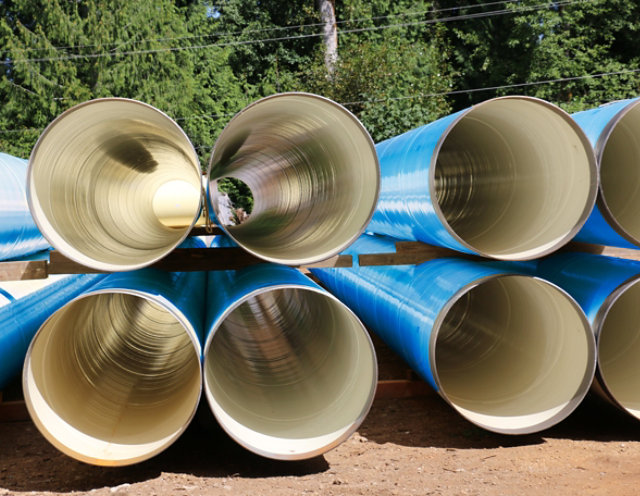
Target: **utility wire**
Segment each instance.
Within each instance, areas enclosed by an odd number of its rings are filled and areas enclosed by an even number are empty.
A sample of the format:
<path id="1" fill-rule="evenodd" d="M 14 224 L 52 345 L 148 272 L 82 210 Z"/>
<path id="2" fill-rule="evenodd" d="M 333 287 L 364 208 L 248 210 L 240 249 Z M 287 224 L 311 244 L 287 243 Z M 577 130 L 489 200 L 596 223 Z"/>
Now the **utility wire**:
<path id="1" fill-rule="evenodd" d="M 105 52 L 86 54 L 72 54 L 54 57 L 30 58 L 12 60 L 13 64 L 24 62 L 47 62 L 69 60 L 107 58 L 122 56 L 139 55 L 202 49 L 218 47 L 238 46 L 280 41 L 321 37 L 324 33 L 310 33 L 291 36 L 278 37 L 255 40 L 241 40 L 201 45 L 189 45 L 185 46 L 115 52 Z M 506 9 L 425 20 L 368 27 L 338 30 L 338 34 L 350 34 L 413 26 L 435 24 L 435 23 L 474 19 L 519 13 L 571 5 L 577 3 L 582 4 L 597 0 L 562 0 L 551 4 L 547 3 L 512 9 Z"/>
<path id="2" fill-rule="evenodd" d="M 378 103 L 388 101 L 394 101 L 445 96 L 461 94 L 468 94 L 487 91 L 494 91 L 502 89 L 507 89 L 560 83 L 595 78 L 599 78 L 618 75 L 624 75 L 640 73 L 640 68 L 634 69 L 591 74 L 580 76 L 573 76 L 567 77 L 504 85 L 457 90 L 420 94 L 409 95 L 398 97 L 393 97 L 377 98 L 366 100 L 340 103 L 344 106 L 351 106 L 360 105 L 366 103 Z M 175 121 L 180 121 L 198 118 L 219 118 L 236 115 L 237 111 L 233 113 L 192 115 L 192 116 L 174 118 Z M 22 128 L 24 129 L 4 130 L 0 130 L 0 134 L 6 134 L 42 131 L 45 128 Z"/>

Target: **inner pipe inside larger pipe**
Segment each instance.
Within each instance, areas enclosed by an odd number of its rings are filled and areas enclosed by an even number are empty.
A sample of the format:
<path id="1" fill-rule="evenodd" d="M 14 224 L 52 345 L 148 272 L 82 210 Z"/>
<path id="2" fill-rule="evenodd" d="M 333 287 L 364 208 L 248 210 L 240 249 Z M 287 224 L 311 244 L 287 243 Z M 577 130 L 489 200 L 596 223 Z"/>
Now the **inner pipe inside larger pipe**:
<path id="1" fill-rule="evenodd" d="M 359 320 L 340 302 L 324 294 L 299 288 L 272 289 L 251 296 L 232 310 L 216 330 L 205 353 L 205 390 L 215 415 L 227 432 L 245 447 L 264 456 L 282 459 L 297 459 L 315 456 L 335 446 L 353 432 L 364 418 L 372 401 L 377 379 L 377 369 L 374 350 L 367 334 Z"/>
<path id="2" fill-rule="evenodd" d="M 462 241 L 480 254 L 505 259 L 524 259 L 535 258 L 550 251 L 571 238 L 586 219 L 595 201 L 596 185 L 596 165 L 590 145 L 575 123 L 560 110 L 532 99 L 507 98 L 492 100 L 475 106 L 453 125 L 443 142 L 436 158 L 434 173 L 434 198 L 447 224 Z"/>
<path id="3" fill-rule="evenodd" d="M 36 144 L 29 163 L 29 200 L 31 210 L 40 229 L 56 248 L 79 263 L 104 270 L 130 270 L 146 266 L 165 255 L 179 244 L 195 222 L 200 209 L 201 197 L 201 174 L 198 158 L 189 140 L 175 122 L 158 110 L 140 102 L 121 99 L 105 99 L 91 101 L 74 107 L 57 118 L 45 131 Z"/>
<path id="4" fill-rule="evenodd" d="M 443 395 L 463 416 L 482 427 L 496 432 L 517 434 L 537 431 L 554 424 L 573 410 L 581 400 L 591 384 L 595 365 L 594 338 L 588 323 L 575 302 L 553 285 L 531 277 L 510 275 L 487 280 L 464 293 L 447 312 L 440 326 L 435 329 L 435 373 Z"/>
<path id="5" fill-rule="evenodd" d="M 605 206 L 613 220 L 636 244 L 640 244 L 640 103 L 636 101 L 615 124 L 604 146 L 600 163 L 600 190 Z"/>
<path id="6" fill-rule="evenodd" d="M 196 409 L 201 389 L 201 378 L 199 354 L 183 324 L 170 311 L 148 299 L 132 294 L 109 293 L 88 296 L 75 300 L 57 312 L 43 325 L 33 342 L 25 366 L 25 397 L 34 421 L 46 438 L 63 452 L 83 461 L 99 465 L 123 465 L 147 459 L 172 443 L 186 428 Z"/>
<path id="7" fill-rule="evenodd" d="M 600 376 L 609 392 L 618 403 L 628 412 L 636 418 L 640 418 L 640 352 L 640 282 L 636 280 L 620 294 L 608 310 L 598 334 L 598 363 Z"/>
<path id="8" fill-rule="evenodd" d="M 255 255 L 273 262 L 289 264 L 309 263 L 327 258 L 343 250 L 361 234 L 371 218 L 377 199 L 379 184 L 379 168 L 374 146 L 367 132 L 357 119 L 345 109 L 327 99 L 310 94 L 281 94 L 258 101 L 234 117 L 217 140 L 211 159 L 209 172 L 210 182 L 209 192 L 216 215 L 221 216 L 217 180 L 227 177 L 245 182 L 253 194 L 254 204 L 250 217 L 239 226 L 225 226 L 226 231 L 241 246 Z"/>

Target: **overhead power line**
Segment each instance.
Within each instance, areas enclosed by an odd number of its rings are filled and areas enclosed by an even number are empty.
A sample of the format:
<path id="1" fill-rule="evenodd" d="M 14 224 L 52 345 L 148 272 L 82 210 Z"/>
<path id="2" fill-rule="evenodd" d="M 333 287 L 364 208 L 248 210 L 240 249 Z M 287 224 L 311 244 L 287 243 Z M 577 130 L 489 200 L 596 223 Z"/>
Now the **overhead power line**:
<path id="1" fill-rule="evenodd" d="M 15 59 L 11 63 L 15 64 L 23 62 L 51 62 L 55 61 L 104 58 L 172 52 L 213 48 L 218 47 L 240 46 L 245 45 L 319 37 L 323 36 L 323 33 L 310 33 L 296 35 L 261 39 L 237 40 L 233 41 L 200 45 L 194 45 L 116 52 L 102 52 L 86 54 L 72 54 L 50 57 Z M 337 34 L 351 34 L 406 27 L 456 21 L 482 18 L 514 14 L 577 4 L 589 3 L 597 0 L 562 0 L 557 2 L 541 4 L 510 9 L 505 9 L 424 20 L 411 22 L 390 24 L 386 25 L 339 30 Z"/>

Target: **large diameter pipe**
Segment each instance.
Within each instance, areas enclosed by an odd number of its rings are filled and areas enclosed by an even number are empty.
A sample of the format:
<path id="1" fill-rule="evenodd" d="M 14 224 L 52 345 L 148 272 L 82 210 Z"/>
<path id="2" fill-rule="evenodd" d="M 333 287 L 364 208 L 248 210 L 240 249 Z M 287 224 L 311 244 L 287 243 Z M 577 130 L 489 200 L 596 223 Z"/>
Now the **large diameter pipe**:
<path id="1" fill-rule="evenodd" d="M 530 97 L 517 96 L 492 99 L 377 144 L 382 176 L 379 202 L 368 231 L 409 240 L 415 240 L 498 259 L 511 260 L 533 259 L 554 251 L 573 237 L 584 223 L 592 210 L 597 190 L 597 173 L 595 157 L 587 138 L 568 114 L 550 103 Z"/>
<path id="2" fill-rule="evenodd" d="M 222 227 L 242 248 L 267 261 L 292 265 L 310 263 L 328 258 L 342 251 L 362 233 L 374 210 L 379 188 L 379 167 L 373 142 L 366 130 L 354 115 L 333 101 L 316 95 L 303 93 L 284 93 L 265 98 L 250 105 L 234 117 L 223 130 L 214 147 L 209 168 L 209 193 L 214 211 Z M 218 184 L 222 178 L 235 178 L 245 183 L 251 190 L 254 202 L 253 209 L 248 219 L 239 225 L 225 225 L 221 217 Z"/>
<path id="3" fill-rule="evenodd" d="M 205 278 L 203 273 L 173 273 L 144 269 L 140 271 L 110 274 L 98 285 L 74 299 L 51 316 L 42 326 L 29 347 L 23 371 L 23 388 L 27 407 L 34 423 L 47 440 L 64 453 L 83 462 L 106 466 L 121 466 L 143 461 L 167 448 L 187 427 L 195 413 L 201 393 L 201 343 Z"/>
<path id="4" fill-rule="evenodd" d="M 538 273 L 547 279 L 554 282 L 569 292 L 583 308 L 590 322 L 597 341 L 597 367 L 594 385 L 594 390 L 634 417 L 640 420 L 640 324 L 640 262 L 619 259 L 584 253 L 563 253 L 539 261 Z"/>
<path id="5" fill-rule="evenodd" d="M 640 98 L 611 102 L 598 108 L 572 114 L 573 118 L 585 132 L 594 148 L 600 171 L 600 181 L 596 206 L 584 226 L 574 239 L 584 242 L 607 245 L 637 248 L 640 242 Z"/>
<path id="6" fill-rule="evenodd" d="M 46 249 L 50 245 L 40 233 L 30 213 L 26 195 L 27 161 L 4 153 L 0 153 L 0 261 L 18 257 Z"/>
<path id="7" fill-rule="evenodd" d="M 55 248 L 71 259 L 86 266 L 105 271 L 123 271 L 137 269 L 151 264 L 172 251 L 187 235 L 198 218 L 201 204 L 201 173 L 197 155 L 191 143 L 180 127 L 165 114 L 153 107 L 138 101 L 116 98 L 106 98 L 86 102 L 73 107 L 60 115 L 42 133 L 31 154 L 27 176 L 29 205 L 38 227 Z"/>
<path id="8" fill-rule="evenodd" d="M 31 340 L 45 320 L 53 313 L 73 298 L 98 283 L 105 276 L 96 274 L 91 275 L 83 274 L 47 280 L 44 286 L 32 292 L 31 288 L 20 287 L 30 283 L 19 281 L 11 283 L 3 283 L 0 293 L 4 293 L 4 298 L 0 295 L 0 300 L 8 300 L 0 303 L 0 390 L 6 386 L 13 378 L 19 375 Z"/>
<path id="9" fill-rule="evenodd" d="M 237 271 L 209 272 L 207 335 L 204 351 L 204 389 L 210 407 L 217 420 L 230 437 L 249 450 L 269 458 L 287 460 L 304 459 L 319 455 L 333 448 L 349 437 L 363 421 L 372 403 L 377 382 L 377 368 L 375 352 L 367 332 L 356 316 L 341 302 L 297 271 L 288 267 L 264 264 Z"/>
<path id="10" fill-rule="evenodd" d="M 573 299 L 556 286 L 543 280 L 508 269 L 505 263 L 479 263 L 458 259 L 438 259 L 415 266 L 363 267 L 348 269 L 312 269 L 322 284 L 355 312 L 370 330 L 376 333 L 448 402 L 463 417 L 484 429 L 505 434 L 525 434 L 539 431 L 555 424 L 570 414 L 583 399 L 592 381 L 595 365 L 595 348 L 594 339 L 585 316 Z M 357 250 L 363 249 L 359 241 L 353 246 Z"/>

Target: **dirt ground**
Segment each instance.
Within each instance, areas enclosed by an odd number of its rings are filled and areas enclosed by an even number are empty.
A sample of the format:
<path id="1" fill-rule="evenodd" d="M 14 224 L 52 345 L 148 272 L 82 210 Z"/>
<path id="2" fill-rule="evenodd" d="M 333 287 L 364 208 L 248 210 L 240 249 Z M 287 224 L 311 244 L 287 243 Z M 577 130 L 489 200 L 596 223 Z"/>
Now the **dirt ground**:
<path id="1" fill-rule="evenodd" d="M 401 399 L 378 399 L 358 432 L 342 445 L 320 457 L 301 462 L 276 462 L 253 455 L 201 422 L 194 422 L 180 440 L 163 453 L 145 463 L 123 468 L 99 468 L 77 462 L 60 453 L 43 439 L 30 421 L 0 423 L 0 495 L 37 494 L 145 495 L 363 495 L 564 495 L 640 495 L 640 428 L 636 421 L 593 399 L 588 399 L 564 422 L 541 434 L 516 437 L 491 434 L 473 426 L 460 417 L 434 393 L 425 396 Z"/>

